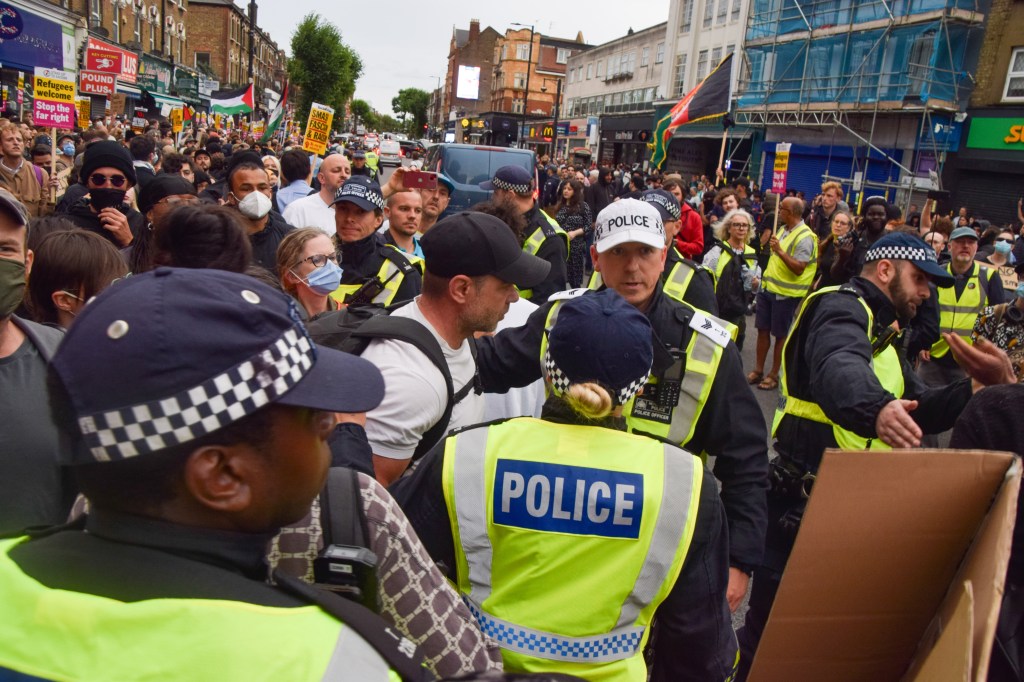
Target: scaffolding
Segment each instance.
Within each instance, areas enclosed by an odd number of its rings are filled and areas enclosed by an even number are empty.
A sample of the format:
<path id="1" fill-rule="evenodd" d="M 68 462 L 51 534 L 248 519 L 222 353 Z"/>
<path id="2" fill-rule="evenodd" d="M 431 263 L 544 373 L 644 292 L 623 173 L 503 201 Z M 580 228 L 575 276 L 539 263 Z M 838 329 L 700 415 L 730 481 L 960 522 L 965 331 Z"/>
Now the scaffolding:
<path id="1" fill-rule="evenodd" d="M 934 150 L 940 176 L 945 142 L 937 137 L 933 114 L 953 115 L 964 110 L 973 84 L 972 68 L 977 59 L 988 0 L 753 0 L 748 22 L 736 117 L 737 123 L 761 127 L 792 126 L 831 130 L 831 148 L 839 144 L 868 149 L 862 167 L 857 154 L 851 172 L 865 180 L 873 149 L 909 177 L 909 198 L 915 187 L 915 173 L 873 142 L 879 117 L 914 115 L 919 133 L 914 148 L 915 159 L 920 148 Z M 881 189 L 907 189 L 907 182 L 865 182 Z M 853 186 L 856 177 L 835 177 L 826 170 L 824 177 Z"/>

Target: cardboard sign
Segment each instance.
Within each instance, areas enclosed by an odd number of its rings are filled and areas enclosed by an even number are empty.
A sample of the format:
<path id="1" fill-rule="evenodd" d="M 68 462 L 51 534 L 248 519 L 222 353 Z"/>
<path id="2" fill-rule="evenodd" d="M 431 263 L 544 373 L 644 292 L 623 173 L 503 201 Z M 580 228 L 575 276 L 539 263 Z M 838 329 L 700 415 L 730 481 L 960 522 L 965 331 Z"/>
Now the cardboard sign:
<path id="1" fill-rule="evenodd" d="M 114 94 L 116 85 L 116 77 L 114 74 L 90 71 L 82 71 L 79 75 L 79 91 L 84 94 L 93 94 L 108 97 Z"/>
<path id="2" fill-rule="evenodd" d="M 66 71 L 36 67 L 34 77 L 34 98 L 70 104 L 74 104 L 76 98 L 75 87 L 75 74 Z"/>
<path id="3" fill-rule="evenodd" d="M 325 154 L 330 136 L 331 126 L 334 114 L 334 109 L 325 105 L 313 103 L 310 111 L 303 143 L 302 149 L 320 155 Z"/>
<path id="4" fill-rule="evenodd" d="M 784 194 L 786 190 L 788 171 L 788 165 L 791 143 L 778 143 L 776 147 L 774 161 L 772 181 L 772 192 L 778 195 Z"/>
<path id="5" fill-rule="evenodd" d="M 109 99 L 109 110 L 107 113 L 111 116 L 117 116 L 125 114 L 127 95 L 119 93 L 114 93 Z"/>
<path id="6" fill-rule="evenodd" d="M 181 131 L 183 127 L 183 110 L 179 107 L 174 107 L 170 113 L 170 119 L 173 133 L 177 133 Z"/>
<path id="7" fill-rule="evenodd" d="M 997 267 L 981 261 L 977 261 L 980 266 L 992 270 L 996 271 L 1001 280 L 1004 289 L 1010 291 L 1015 291 L 1019 282 L 1014 266 L 1008 266 Z M 990 277 L 996 274 L 996 273 L 989 273 Z"/>
<path id="8" fill-rule="evenodd" d="M 749 677 L 752 682 L 783 680 L 819 680 L 859 682 L 865 680 L 960 681 L 985 679 L 1000 608 L 1011 545 L 1022 467 L 1012 454 L 986 451 L 908 450 L 850 452 L 826 450 Z"/>
<path id="9" fill-rule="evenodd" d="M 143 132 L 148 123 L 147 119 L 144 117 L 148 110 L 139 108 L 135 110 L 131 120 L 131 127 L 134 132 L 139 133 Z"/>
<path id="10" fill-rule="evenodd" d="M 78 123 L 79 127 L 84 129 L 89 127 L 90 123 L 91 105 L 91 100 L 88 98 L 83 98 L 78 100 Z"/>

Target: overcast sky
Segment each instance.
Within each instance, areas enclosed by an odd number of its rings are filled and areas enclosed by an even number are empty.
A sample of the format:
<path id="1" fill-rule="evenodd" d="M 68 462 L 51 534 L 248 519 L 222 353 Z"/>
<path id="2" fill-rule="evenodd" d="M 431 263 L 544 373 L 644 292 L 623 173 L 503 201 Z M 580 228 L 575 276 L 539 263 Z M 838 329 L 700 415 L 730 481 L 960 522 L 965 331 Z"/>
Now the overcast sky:
<path id="1" fill-rule="evenodd" d="M 477 9 L 465 10 L 468 3 L 451 0 L 418 1 L 402 0 L 375 3 L 325 2 L 321 0 L 261 0 L 259 4 L 258 24 L 289 54 L 292 34 L 305 14 L 316 12 L 339 28 L 344 41 L 361 56 L 364 73 L 357 83 L 356 97 L 368 101 L 376 110 L 393 115 L 391 100 L 401 88 L 414 87 L 429 91 L 438 86 L 438 75 L 443 79 L 446 72 L 448 51 L 453 28 L 468 29 L 470 18 L 479 18 L 482 30 L 489 25 L 501 34 L 514 22 L 534 24 L 536 32 L 573 40 L 579 30 L 588 44 L 597 45 L 623 35 L 631 28 L 638 30 L 666 21 L 670 0 L 592 0 L 588 2 L 559 2 L 555 0 L 520 0 L 514 3 L 477 3 Z M 241 7 L 247 6 L 247 0 L 234 0 Z"/>

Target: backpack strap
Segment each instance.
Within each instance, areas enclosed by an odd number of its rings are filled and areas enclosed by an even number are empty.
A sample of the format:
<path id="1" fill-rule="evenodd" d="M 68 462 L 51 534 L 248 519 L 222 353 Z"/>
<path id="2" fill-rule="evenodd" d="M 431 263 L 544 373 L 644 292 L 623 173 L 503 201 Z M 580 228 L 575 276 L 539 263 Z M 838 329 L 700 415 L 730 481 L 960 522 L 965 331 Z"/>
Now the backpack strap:
<path id="1" fill-rule="evenodd" d="M 38 165 L 32 164 L 33 171 L 39 185 L 42 190 L 43 188 L 43 175 L 42 170 Z"/>
<path id="2" fill-rule="evenodd" d="M 329 469 L 326 483 L 320 497 L 321 521 L 323 531 L 322 535 L 325 546 L 333 545 L 356 546 L 369 549 L 368 536 L 357 473 L 348 467 L 333 467 Z"/>

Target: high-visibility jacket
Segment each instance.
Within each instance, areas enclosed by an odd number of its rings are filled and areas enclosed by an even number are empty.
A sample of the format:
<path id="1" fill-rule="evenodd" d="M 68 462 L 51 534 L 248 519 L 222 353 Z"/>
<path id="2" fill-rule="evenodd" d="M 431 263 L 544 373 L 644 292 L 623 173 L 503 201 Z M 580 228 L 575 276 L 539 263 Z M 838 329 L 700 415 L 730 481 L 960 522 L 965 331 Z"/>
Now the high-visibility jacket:
<path id="1" fill-rule="evenodd" d="M 371 646 L 354 631 L 316 606 L 281 608 L 228 600 L 202 599 L 151 599 L 127 603 L 106 597 L 47 587 L 24 573 L 8 554 L 27 537 L 0 541 L 0 677 L 7 679 L 5 672 L 14 671 L 15 679 L 76 680 L 177 680 L 220 682 L 224 680 L 400 680 L 398 676 Z"/>
<path id="2" fill-rule="evenodd" d="M 566 249 L 566 257 L 568 258 L 570 240 L 567 233 L 553 218 L 542 211 L 537 212 L 546 219 L 547 225 L 542 225 L 536 228 L 526 240 L 523 245 L 523 251 L 530 255 L 536 256 L 545 241 L 549 238 L 561 238 L 565 241 Z M 518 292 L 521 298 L 531 299 L 533 294 L 532 289 L 520 289 Z"/>
<path id="3" fill-rule="evenodd" d="M 797 245 L 805 238 L 811 238 L 813 246 L 811 256 L 801 275 L 794 274 L 783 262 L 781 258 L 773 254 L 769 260 L 762 278 L 763 287 L 766 292 L 794 298 L 803 298 L 810 289 L 817 271 L 818 240 L 813 231 L 805 223 L 801 223 L 786 234 L 780 241 L 780 248 L 791 257 L 795 257 Z"/>
<path id="4" fill-rule="evenodd" d="M 967 282 L 961 294 L 957 296 L 955 286 L 938 288 L 939 322 L 940 332 L 950 332 L 958 335 L 968 344 L 972 343 L 971 336 L 980 311 L 988 304 L 988 295 L 987 288 L 989 280 L 992 275 L 988 269 L 972 263 L 972 270 L 967 276 Z M 931 356 L 937 358 L 944 356 L 950 351 L 946 340 L 940 336 L 938 340 L 931 348 Z M 945 269 L 952 275 L 951 264 L 946 264 Z"/>
<path id="5" fill-rule="evenodd" d="M 724 244 L 721 249 L 721 253 L 716 264 L 714 273 L 717 289 L 717 282 L 721 279 L 721 275 L 728 263 L 737 255 L 728 244 Z M 742 258 L 747 261 L 748 265 L 756 265 L 756 261 L 757 251 L 749 244 L 744 244 L 744 249 Z"/>
<path id="6" fill-rule="evenodd" d="M 424 268 L 424 260 L 414 255 L 402 252 L 394 245 L 388 244 L 385 248 L 390 250 L 383 252 L 385 256 L 376 277 L 385 286 L 370 302 L 376 304 L 387 306 L 392 304 L 411 266 L 417 269 L 422 276 Z M 340 303 L 344 303 L 346 296 L 355 293 L 363 284 L 343 284 L 330 294 L 331 298 Z"/>
<path id="7" fill-rule="evenodd" d="M 592 680 L 647 680 L 643 651 L 655 611 L 672 590 L 688 552 L 696 522 L 703 474 L 700 461 L 685 451 L 652 439 L 599 427 L 557 424 L 526 417 L 460 432 L 445 442 L 442 486 L 455 542 L 457 587 L 484 632 L 500 644 L 506 672 L 563 672 Z"/>
<path id="8" fill-rule="evenodd" d="M 714 339 L 722 339 L 712 330 L 722 330 L 734 337 L 735 326 L 702 311 L 694 311 L 709 327 L 705 329 L 699 324 L 690 326 L 694 329 L 681 360 L 681 374 L 679 378 L 679 396 L 674 405 L 659 404 L 658 395 L 660 379 L 653 376 L 649 378 L 643 393 L 631 399 L 623 409 L 629 431 L 655 436 L 681 446 L 685 445 L 691 438 L 711 390 L 723 352 L 723 345 Z M 541 340 L 539 363 L 543 363 L 547 347 L 548 335 L 555 325 L 561 304 L 566 300 L 587 291 L 581 289 L 560 292 L 552 297 L 556 299 L 550 309 L 545 324 L 545 332 Z"/>
<path id="9" fill-rule="evenodd" d="M 874 322 L 873 313 L 865 300 L 852 289 L 833 286 L 816 291 L 803 301 L 795 317 L 793 325 L 784 345 L 782 365 L 780 376 L 780 406 L 776 411 L 772 432 L 774 436 L 784 415 L 789 415 L 825 424 L 831 424 L 839 448 L 851 450 L 887 450 L 892 448 L 878 438 L 866 438 L 842 428 L 829 419 L 820 406 L 815 402 L 793 396 L 787 378 L 787 369 L 793 363 L 806 367 L 806 358 L 795 356 L 798 349 L 793 346 L 799 337 L 798 329 L 809 309 L 818 303 L 822 295 L 855 295 L 866 311 L 868 318 L 865 334 L 870 342 Z M 895 347 L 890 344 L 871 359 L 870 366 L 882 387 L 898 399 L 902 398 L 905 388 L 900 358 Z"/>

